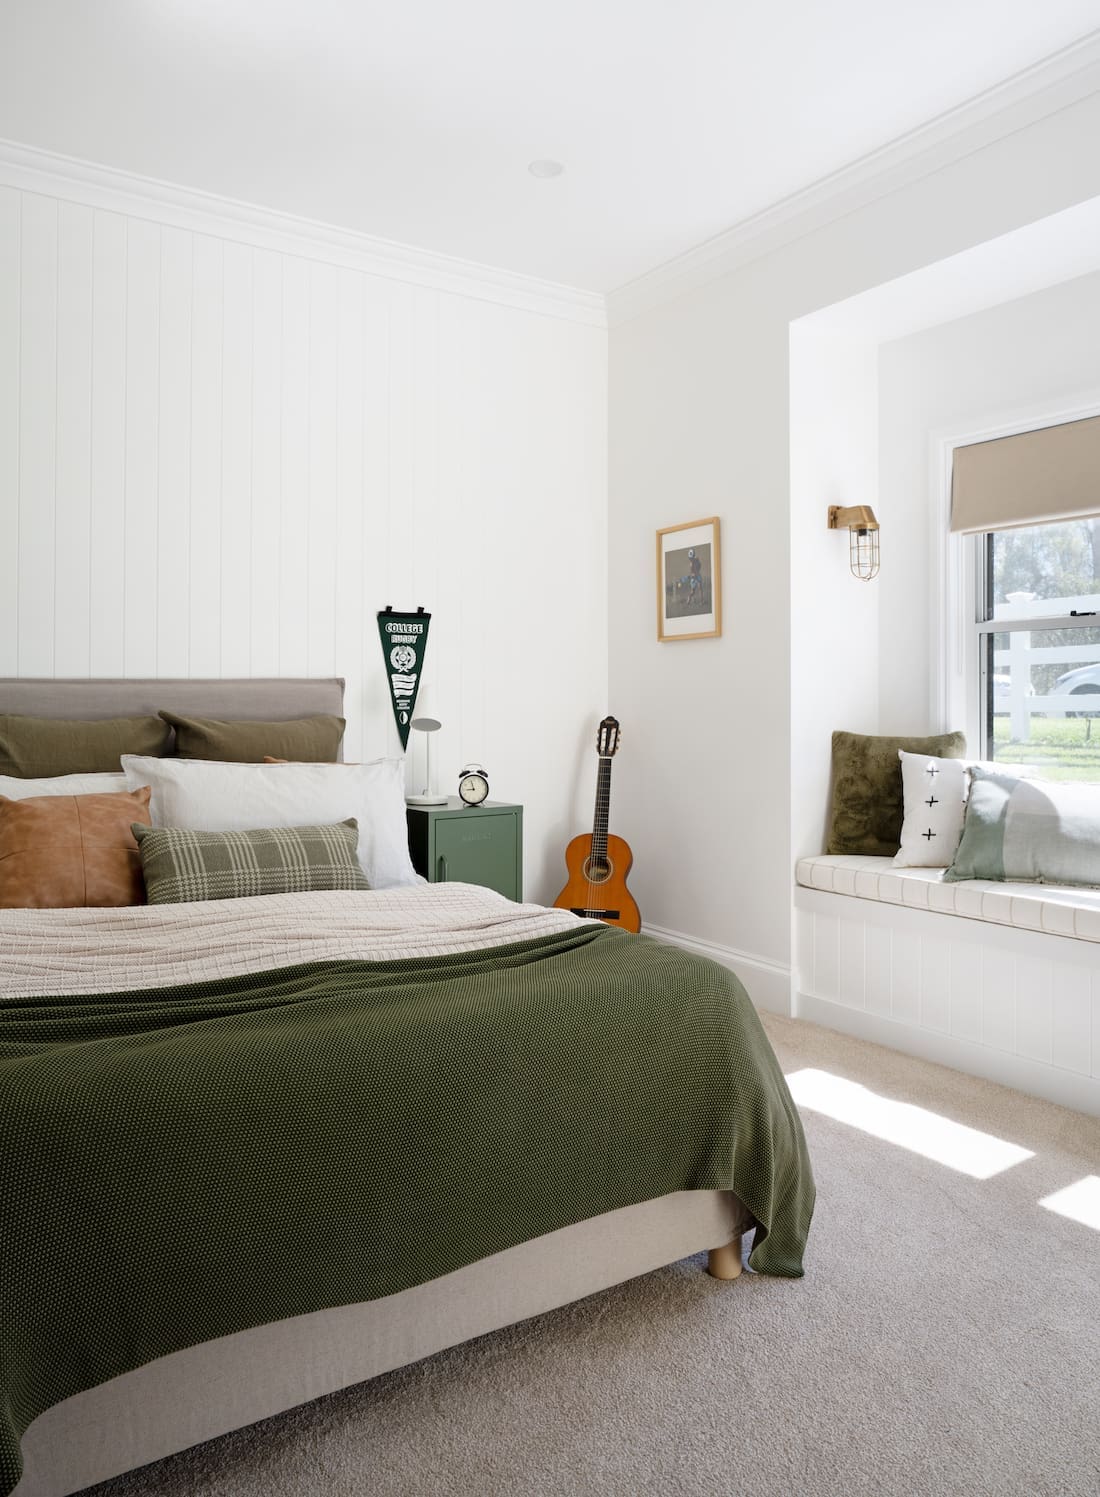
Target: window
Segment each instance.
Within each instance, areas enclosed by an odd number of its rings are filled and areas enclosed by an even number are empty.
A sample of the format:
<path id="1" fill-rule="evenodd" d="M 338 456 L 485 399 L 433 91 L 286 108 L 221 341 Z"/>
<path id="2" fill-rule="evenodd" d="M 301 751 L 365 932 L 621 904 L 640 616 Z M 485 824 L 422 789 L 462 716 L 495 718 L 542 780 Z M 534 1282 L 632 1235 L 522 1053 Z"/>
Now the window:
<path id="1" fill-rule="evenodd" d="M 1100 516 L 991 532 L 975 535 L 977 680 L 981 706 L 982 758 L 1037 765 L 1048 778 L 1100 780 Z"/>

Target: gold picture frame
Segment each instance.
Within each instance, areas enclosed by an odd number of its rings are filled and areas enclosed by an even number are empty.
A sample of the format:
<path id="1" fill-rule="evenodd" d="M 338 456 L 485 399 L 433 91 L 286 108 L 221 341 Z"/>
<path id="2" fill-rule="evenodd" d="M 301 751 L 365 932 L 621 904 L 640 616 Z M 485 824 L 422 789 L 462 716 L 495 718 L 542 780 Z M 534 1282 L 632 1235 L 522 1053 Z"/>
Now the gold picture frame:
<path id="1" fill-rule="evenodd" d="M 717 637 L 721 636 L 721 596 L 720 521 L 717 516 L 660 529 L 656 532 L 656 563 L 657 637 L 659 642 Z"/>

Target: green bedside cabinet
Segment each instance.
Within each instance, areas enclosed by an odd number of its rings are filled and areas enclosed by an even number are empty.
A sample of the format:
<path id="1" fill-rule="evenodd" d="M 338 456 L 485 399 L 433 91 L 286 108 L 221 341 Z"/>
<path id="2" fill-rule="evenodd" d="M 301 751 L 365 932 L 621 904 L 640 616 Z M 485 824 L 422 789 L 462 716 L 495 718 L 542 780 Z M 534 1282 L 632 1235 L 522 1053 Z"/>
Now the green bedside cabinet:
<path id="1" fill-rule="evenodd" d="M 464 882 L 486 886 L 516 901 L 522 901 L 522 805 L 486 801 L 478 807 L 468 807 L 453 796 L 442 806 L 407 806 L 410 851 L 414 868 L 430 882 Z"/>

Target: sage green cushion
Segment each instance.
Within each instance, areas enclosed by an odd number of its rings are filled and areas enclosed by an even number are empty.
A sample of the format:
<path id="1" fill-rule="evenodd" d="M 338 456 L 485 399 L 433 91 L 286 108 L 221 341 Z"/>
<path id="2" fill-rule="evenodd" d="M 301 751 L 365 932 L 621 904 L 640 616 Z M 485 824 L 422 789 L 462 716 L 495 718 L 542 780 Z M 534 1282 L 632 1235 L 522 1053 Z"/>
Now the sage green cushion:
<path id="1" fill-rule="evenodd" d="M 902 773 L 899 751 L 939 758 L 965 758 L 966 736 L 960 732 L 923 737 L 878 736 L 839 731 L 832 733 L 832 794 L 826 851 L 830 855 L 892 856 L 899 851 L 904 814 Z"/>
<path id="2" fill-rule="evenodd" d="M 159 716 L 176 730 L 176 753 L 182 758 L 244 763 L 263 763 L 265 756 L 302 762 L 332 763 L 336 761 L 345 726 L 345 718 L 326 715 L 280 721 L 233 721 L 181 716 L 163 709 Z"/>
<path id="3" fill-rule="evenodd" d="M 357 859 L 358 823 L 353 817 L 338 824 L 226 832 L 210 832 L 173 828 L 154 828 L 138 823 L 131 827 L 140 852 L 149 905 L 328 890 L 365 890 L 370 887 Z"/>
<path id="4" fill-rule="evenodd" d="M 0 775 L 22 778 L 48 778 L 76 774 L 119 773 L 121 755 L 136 754 L 158 757 L 164 753 L 170 736 L 170 729 L 157 715 L 87 721 L 0 714 Z"/>
<path id="5" fill-rule="evenodd" d="M 972 879 L 1004 880 L 1100 887 L 1100 784 L 1023 779 L 974 766 L 971 770 L 971 787 L 962 837 L 953 865 L 944 873 L 945 882 Z"/>
<path id="6" fill-rule="evenodd" d="M 976 878 L 1002 880 L 1006 878 L 1003 853 L 1005 819 L 1012 788 L 1019 783 L 1018 777 L 988 772 L 975 765 L 971 772 L 971 781 L 962 836 L 952 864 L 944 873 L 944 880 L 953 882 Z"/>

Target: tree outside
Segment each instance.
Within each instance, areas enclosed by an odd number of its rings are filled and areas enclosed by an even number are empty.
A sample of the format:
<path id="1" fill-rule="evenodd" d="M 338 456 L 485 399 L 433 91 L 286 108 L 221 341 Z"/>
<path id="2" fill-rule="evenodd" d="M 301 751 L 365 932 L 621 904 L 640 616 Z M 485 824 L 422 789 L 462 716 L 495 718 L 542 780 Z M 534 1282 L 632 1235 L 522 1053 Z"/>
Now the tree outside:
<path id="1" fill-rule="evenodd" d="M 1051 525 L 1035 526 L 993 533 L 993 562 L 994 604 L 1004 602 L 1010 592 L 1031 592 L 1038 600 L 1095 594 L 1100 588 L 1100 519 L 1086 519 Z"/>
<path id="2" fill-rule="evenodd" d="M 1072 600 L 1085 608 L 1095 605 L 1095 595 L 1100 593 L 1100 518 L 1045 525 L 994 533 L 992 546 L 993 618 L 998 616 L 998 605 L 1003 605 L 1014 594 L 1032 594 L 1037 616 L 1046 611 L 1040 606 L 1044 600 L 1060 600 L 1059 613 L 1065 600 Z M 1070 667 L 1068 662 L 1035 663 L 1031 669 L 1030 686 L 1039 695 L 1055 692 L 1057 679 Z M 1093 632 L 1066 629 L 1042 631 L 1043 646 L 1074 645 L 1098 642 Z M 1006 636 L 997 636 L 994 649 L 1007 648 Z M 1096 656 L 1100 662 L 1100 643 Z"/>

